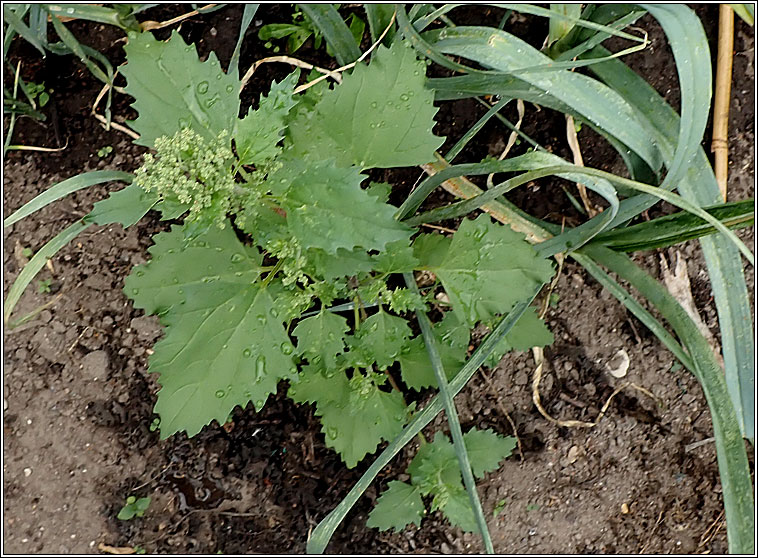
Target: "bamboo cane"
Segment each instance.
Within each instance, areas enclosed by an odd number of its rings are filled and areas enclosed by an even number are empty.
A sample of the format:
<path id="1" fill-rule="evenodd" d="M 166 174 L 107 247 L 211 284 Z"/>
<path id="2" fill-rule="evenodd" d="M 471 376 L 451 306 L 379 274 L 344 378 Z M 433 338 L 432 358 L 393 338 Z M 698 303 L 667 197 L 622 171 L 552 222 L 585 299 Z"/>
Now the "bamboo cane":
<path id="1" fill-rule="evenodd" d="M 720 4 L 719 15 L 718 49 L 713 118 L 713 132 L 711 150 L 714 154 L 714 170 L 722 198 L 726 202 L 727 192 L 728 162 L 728 122 L 732 75 L 734 24 L 734 11 L 728 4 Z"/>

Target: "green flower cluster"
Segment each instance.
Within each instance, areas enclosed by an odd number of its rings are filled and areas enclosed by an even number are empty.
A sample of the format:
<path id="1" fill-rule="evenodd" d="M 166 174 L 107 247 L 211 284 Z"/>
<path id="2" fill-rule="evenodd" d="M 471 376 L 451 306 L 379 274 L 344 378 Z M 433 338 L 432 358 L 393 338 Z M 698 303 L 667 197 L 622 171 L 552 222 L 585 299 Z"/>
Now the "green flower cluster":
<path id="1" fill-rule="evenodd" d="M 306 266 L 308 261 L 296 237 L 288 239 L 275 239 L 269 242 L 266 246 L 267 251 L 282 262 L 282 266 L 281 270 L 283 273 L 282 284 L 287 287 L 296 283 L 307 284 L 307 278 L 303 270 Z"/>
<path id="2" fill-rule="evenodd" d="M 408 289 L 402 288 L 389 289 L 383 279 L 377 279 L 359 289 L 359 294 L 362 300 L 371 303 L 377 301 L 390 306 L 391 310 L 398 313 L 402 313 L 425 308 L 424 300 L 417 294 L 412 292 Z"/>
<path id="3" fill-rule="evenodd" d="M 190 212 L 187 220 L 205 219 L 210 218 L 221 226 L 230 208 L 236 185 L 233 170 L 234 157 L 227 131 L 222 131 L 217 138 L 209 141 L 189 128 L 184 128 L 170 137 L 166 136 L 159 137 L 155 141 L 156 154 L 145 154 L 143 165 L 135 172 L 135 182 L 147 192 L 155 192 L 166 202 L 185 205 Z"/>

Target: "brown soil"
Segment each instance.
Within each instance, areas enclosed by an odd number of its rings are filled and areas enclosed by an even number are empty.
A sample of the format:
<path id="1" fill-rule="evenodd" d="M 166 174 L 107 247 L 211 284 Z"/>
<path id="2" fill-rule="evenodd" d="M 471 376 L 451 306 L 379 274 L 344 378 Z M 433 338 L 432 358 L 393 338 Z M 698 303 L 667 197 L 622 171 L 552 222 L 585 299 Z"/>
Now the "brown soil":
<path id="1" fill-rule="evenodd" d="M 368 459 L 350 471 L 325 444 L 311 407 L 293 405 L 281 389 L 261 413 L 236 409 L 232 428 L 209 427 L 191 440 L 182 435 L 163 441 L 150 428 L 157 383 L 147 372 L 147 355 L 161 333 L 156 320 L 134 310 L 120 289 L 131 266 L 146 261 L 151 235 L 167 226 L 150 216 L 126 232 L 119 226 L 91 228 L 59 253 L 26 291 L 14 313 L 18 317 L 52 301 L 35 319 L 4 335 L 4 553 L 97 553 L 99 545 L 142 547 L 152 553 L 303 553 L 308 532 L 340 501 L 366 468 Z M 474 425 L 512 435 L 506 412 L 515 423 L 522 450 L 479 484 L 497 553 L 724 553 L 727 549 L 714 444 L 687 447 L 712 435 L 710 415 L 700 387 L 647 330 L 577 265 L 566 265 L 557 284 L 558 302 L 546 316 L 557 342 L 545 352 L 548 364 L 541 386 L 543 404 L 554 417 L 592 420 L 619 381 L 606 373 L 605 364 L 623 347 L 632 360 L 627 379 L 655 393 L 658 403 L 637 392 L 626 391 L 614 400 L 605 418 L 593 429 L 568 429 L 551 424 L 538 413 L 531 400 L 532 358 L 525 354 L 509 354 L 496 369 L 476 375 L 456 400 L 464 430 Z M 17 125 L 14 143 L 49 146 L 69 143 L 61 153 L 10 152 L 4 167 L 4 217 L 52 184 L 77 173 L 98 168 L 134 170 L 143 151 L 118 132 L 105 130 L 87 113 L 100 87 L 72 58 L 50 57 L 45 61 L 17 40 L 10 60 L 24 59 L 24 79 L 43 80 L 55 89 L 45 125 L 22 119 Z M 396 535 L 365 528 L 366 516 L 386 482 L 400 476 L 416 448 L 408 447 L 382 473 L 337 532 L 328 550 L 334 553 L 468 553 L 482 551 L 478 537 L 451 528 L 437 513 Z M 754 196 L 753 30 L 737 20 L 730 143 L 731 147 L 730 200 Z M 23 248 L 37 249 L 119 185 L 111 184 L 76 193 L 5 230 L 3 260 L 5 293 L 24 264 Z M 199 42 L 201 56 L 214 49 L 225 63 L 236 39 L 241 7 L 235 6 L 190 20 L 182 26 L 183 36 Z M 673 60 L 659 27 L 648 17 L 640 23 L 652 34 L 653 48 L 627 60 L 675 104 L 678 96 Z M 436 133 L 451 136 L 446 148 L 482 115 L 482 107 L 469 101 L 444 104 Z M 695 298 L 708 325 L 716 333 L 715 313 L 697 243 L 679 248 L 688 259 Z M 531 110 L 526 131 L 564 157 L 568 155 L 561 117 Z M 70 28 L 119 64 L 123 60 L 119 35 L 105 26 L 76 24 Z M 555 215 L 579 218 L 565 199 L 530 189 L 520 202 L 539 217 Z M 494 153 L 509 132 L 491 122 L 465 154 L 473 160 Z M 580 136 L 588 165 L 604 168 L 616 164 L 611 152 L 584 130 Z M 129 494 L 153 498 L 146 516 L 128 522 L 115 519 Z M 257 73 L 247 98 L 290 69 L 267 64 Z M 268 54 L 250 31 L 242 53 L 241 68 Z M 399 191 L 414 185 L 420 171 L 384 173 Z M 255 18 L 267 22 L 289 21 L 285 7 L 265 5 Z M 715 37 L 716 7 L 698 8 L 710 37 Z M 134 116 L 125 97 L 116 95 L 114 110 L 117 120 Z M 165 5 L 148 14 L 159 21 L 184 9 Z M 658 274 L 658 254 L 646 254 L 637 258 Z M 306 48 L 299 56 L 326 64 L 322 54 Z M 37 280 L 50 280 L 51 293 L 38 293 Z M 95 153 L 106 144 L 115 149 L 102 160 Z M 443 415 L 428 429 L 447 429 Z M 752 242 L 752 230 L 741 236 Z"/>

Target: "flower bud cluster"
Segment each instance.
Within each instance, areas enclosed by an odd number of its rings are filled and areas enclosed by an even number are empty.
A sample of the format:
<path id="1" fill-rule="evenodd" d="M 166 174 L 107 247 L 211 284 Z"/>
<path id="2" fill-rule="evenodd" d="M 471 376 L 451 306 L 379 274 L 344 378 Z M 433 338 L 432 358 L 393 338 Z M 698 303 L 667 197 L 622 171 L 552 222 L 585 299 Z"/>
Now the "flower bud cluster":
<path id="1" fill-rule="evenodd" d="M 223 131 L 214 140 L 208 140 L 189 128 L 184 128 L 170 137 L 164 136 L 157 138 L 155 142 L 156 155 L 146 153 L 143 164 L 135 173 L 135 182 L 146 191 L 158 193 L 162 198 L 187 205 L 190 212 L 188 220 L 194 220 L 204 213 L 206 217 L 209 210 L 213 213 L 212 219 L 219 223 L 223 221 L 229 209 L 235 189 L 235 179 L 232 173 L 233 155 L 227 130 Z"/>
<path id="2" fill-rule="evenodd" d="M 266 248 L 269 253 L 283 262 L 281 271 L 283 272 L 282 284 L 287 287 L 296 283 L 307 284 L 307 278 L 303 270 L 306 266 L 308 262 L 300 244 L 295 237 L 287 239 L 275 239 L 268 243 Z"/>

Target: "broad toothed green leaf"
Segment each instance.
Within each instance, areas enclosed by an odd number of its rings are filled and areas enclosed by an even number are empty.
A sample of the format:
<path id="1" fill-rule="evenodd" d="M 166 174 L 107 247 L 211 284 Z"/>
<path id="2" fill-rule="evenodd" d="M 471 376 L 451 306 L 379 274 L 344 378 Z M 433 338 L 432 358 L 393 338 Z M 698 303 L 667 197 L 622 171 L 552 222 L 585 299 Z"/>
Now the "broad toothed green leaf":
<path id="1" fill-rule="evenodd" d="M 308 256 L 314 267 L 316 275 L 327 280 L 354 275 L 358 273 L 372 271 L 374 263 L 371 257 L 366 251 L 359 248 L 352 250 L 347 250 L 343 248 L 338 248 L 335 254 L 328 253 L 320 249 L 313 248 L 308 251 Z"/>
<path id="2" fill-rule="evenodd" d="M 422 445 L 406 470 L 411 476 L 411 482 L 423 495 L 433 495 L 432 510 L 441 510 L 450 522 L 466 531 L 475 532 L 478 528 L 468 495 L 463 484 L 454 446 L 444 434 L 437 432 L 433 442 Z M 490 430 L 483 431 L 472 429 L 464 435 L 464 443 L 471 462 L 472 472 L 480 478 L 487 472 L 497 469 L 501 460 L 510 455 L 516 444 L 513 438 L 500 436 Z"/>
<path id="3" fill-rule="evenodd" d="M 145 192 L 141 187 L 133 183 L 121 190 L 111 193 L 108 198 L 95 203 L 92 212 L 88 217 L 95 223 L 100 225 L 114 223 L 120 223 L 125 229 L 137 223 L 158 201 L 157 194 Z"/>
<path id="4" fill-rule="evenodd" d="M 333 370 L 336 364 L 336 356 L 344 350 L 344 335 L 349 329 L 345 318 L 336 314 L 322 310 L 319 314 L 301 320 L 293 331 L 293 335 L 298 339 L 297 350 L 299 354 L 305 354 L 307 358 L 316 364 L 320 363 L 327 370 Z M 320 360 L 315 362 L 316 357 Z"/>
<path id="5" fill-rule="evenodd" d="M 440 234 L 420 234 L 414 239 L 413 246 L 414 255 L 422 262 L 422 266 L 432 268 L 441 266 L 450 248 L 452 239 Z"/>
<path id="6" fill-rule="evenodd" d="M 462 483 L 454 447 L 442 432 L 437 432 L 432 443 L 425 444 L 420 447 L 416 455 L 409 465 L 407 471 L 411 476 L 412 483 L 420 489 L 424 495 L 435 493 L 442 484 L 453 485 Z"/>
<path id="7" fill-rule="evenodd" d="M 264 160 L 276 157 L 282 149 L 278 145 L 286 128 L 286 122 L 289 111 L 297 104 L 297 100 L 293 99 L 293 92 L 299 77 L 298 69 L 280 82 L 272 84 L 269 95 L 261 97 L 258 110 L 250 110 L 246 116 L 238 122 L 237 131 L 234 139 L 240 164 L 257 164 Z"/>
<path id="8" fill-rule="evenodd" d="M 175 227 L 171 232 L 156 235 L 152 262 L 135 268 L 126 281 L 125 291 L 135 302 L 135 307 L 144 309 L 149 313 L 159 313 L 166 334 L 156 345 L 150 359 L 150 371 L 160 374 L 159 382 L 162 386 L 155 409 L 160 416 L 162 439 L 183 429 L 191 437 L 214 419 L 222 425 L 236 405 L 244 406 L 251 400 L 259 411 L 282 378 L 291 377 L 294 369 L 292 354 L 294 350 L 268 292 L 258 282 L 260 257 L 256 251 L 241 245 L 228 224 L 222 231 L 214 227 L 186 247 L 183 228 Z"/>
<path id="9" fill-rule="evenodd" d="M 431 363 L 422 337 L 418 336 L 411 340 L 398 358 L 401 368 L 402 379 L 408 387 L 419 391 L 427 387 L 435 387 L 437 383 Z M 463 363 L 460 350 L 440 343 L 438 348 L 443 367 L 449 381 L 460 369 Z M 463 353 L 465 357 L 465 349 Z"/>
<path id="10" fill-rule="evenodd" d="M 405 404 L 400 393 L 396 392 L 387 393 L 380 390 L 371 379 L 356 371 L 350 381 L 342 372 L 328 372 L 328 377 L 321 373 L 316 365 L 307 365 L 298 380 L 291 385 L 288 396 L 298 403 L 309 402 L 316 403 L 316 415 L 320 417 L 322 424 L 322 431 L 326 436 L 326 445 L 338 452 L 348 468 L 353 468 L 365 455 L 374 451 L 380 442 L 394 439 L 402 430 L 407 417 Z"/>
<path id="11" fill-rule="evenodd" d="M 283 206 L 287 214 L 287 222 L 292 233 L 304 248 L 318 248 L 335 255 L 338 249 L 343 248 L 349 251 L 356 247 L 381 250 L 390 242 L 410 239 L 410 229 L 394 219 L 395 208 L 378 200 L 359 186 L 364 177 L 357 168 L 336 168 L 332 160 L 312 164 L 295 173 L 287 165 L 269 179 L 274 185 L 287 183 Z"/>
<path id="12" fill-rule="evenodd" d="M 516 440 L 512 437 L 506 437 L 500 436 L 491 430 L 480 430 L 473 428 L 464 435 L 464 441 L 471 464 L 473 473 L 477 477 L 482 478 L 485 473 L 496 470 L 503 459 L 510 456 L 516 445 Z"/>
<path id="13" fill-rule="evenodd" d="M 184 235 L 184 227 L 174 225 L 170 232 L 163 232 L 153 237 L 154 243 L 148 250 L 154 260 L 143 265 L 136 266 L 125 282 L 125 293 L 134 300 L 134 308 L 144 309 L 147 314 L 161 314 L 181 306 L 182 302 L 187 300 L 190 288 L 207 285 L 209 293 L 228 288 L 235 289 L 255 282 L 260 274 L 261 255 L 254 248 L 246 247 L 239 242 L 230 226 L 224 228 L 212 227 L 203 237 L 188 243 Z"/>
<path id="14" fill-rule="evenodd" d="M 380 253 L 372 258 L 376 261 L 375 270 L 381 273 L 399 273 L 410 272 L 418 268 L 419 262 L 414 255 L 413 249 L 407 241 L 397 241 L 390 244 L 386 247 L 386 251 Z"/>
<path id="15" fill-rule="evenodd" d="M 215 139 L 222 130 L 233 130 L 239 111 L 239 79 L 234 75 L 223 72 L 215 53 L 211 52 L 206 62 L 199 62 L 194 44 L 189 47 L 175 30 L 168 41 L 162 42 L 155 39 L 151 33 L 128 33 L 129 40 L 125 48 L 127 64 L 120 69 L 127 81 L 125 91 L 136 99 L 132 106 L 140 116 L 130 124 L 140 135 L 135 144 L 152 147 L 156 138 L 164 135 L 169 136 L 184 128 L 191 128 L 209 140 Z"/>
<path id="16" fill-rule="evenodd" d="M 432 129 L 437 108 L 433 106 L 433 92 L 425 87 L 425 64 L 417 59 L 412 48 L 397 40 L 390 49 L 380 46 L 373 56 L 370 65 L 358 64 L 351 74 L 344 75 L 342 83 L 323 93 L 313 112 L 301 111 L 289 128 L 289 134 L 295 154 L 319 160 L 337 156 L 337 164 L 344 167 L 355 165 L 363 169 L 378 167 L 383 168 L 411 166 L 434 161 L 434 152 L 445 139 L 432 135 Z"/>
<path id="17" fill-rule="evenodd" d="M 499 362 L 504 355 L 512 350 L 527 351 L 536 346 L 543 347 L 554 343 L 554 337 L 543 321 L 538 317 L 533 308 L 527 309 L 513 328 L 500 342 L 488 358 L 486 362 L 487 366 L 494 368 Z"/>
<path id="18" fill-rule="evenodd" d="M 443 320 L 434 325 L 434 332 L 437 336 L 439 353 L 442 360 L 442 364 L 448 379 L 452 379 L 464 363 L 470 338 L 470 332 L 467 326 L 461 324 L 453 312 L 447 312 Z M 420 390 L 424 388 L 437 386 L 437 382 L 429 356 L 424 343 L 423 336 L 419 335 L 410 341 L 401 353 L 399 359 L 403 380 L 411 389 Z"/>
<path id="19" fill-rule="evenodd" d="M 445 486 L 436 494 L 433 500 L 433 506 L 437 509 L 441 510 L 450 523 L 454 526 L 460 527 L 463 531 L 475 533 L 479 531 L 471 505 L 469 497 L 462 484 L 458 486 Z"/>
<path id="20" fill-rule="evenodd" d="M 411 333 L 408 323 L 405 319 L 391 315 L 380 309 L 380 311 L 366 319 L 361 325 L 356 334 L 351 340 L 352 349 L 362 352 L 368 362 L 372 358 L 380 370 L 384 370 L 397 360 Z"/>
<path id="21" fill-rule="evenodd" d="M 384 182 L 380 183 L 376 182 L 371 182 L 367 189 L 367 192 L 378 200 L 384 203 L 387 203 L 392 189 L 392 185 Z"/>
<path id="22" fill-rule="evenodd" d="M 489 216 L 482 215 L 475 220 L 464 220 L 455 234 L 444 257 L 440 260 L 442 244 L 437 247 L 432 257 L 422 262 L 423 267 L 435 273 L 442 283 L 460 320 L 472 327 L 478 320 L 487 320 L 495 315 L 507 312 L 517 303 L 526 298 L 554 274 L 549 260 L 539 257 L 532 246 L 526 242 L 523 235 L 515 232 L 508 226 L 493 223 Z"/>
<path id="23" fill-rule="evenodd" d="M 400 481 L 389 481 L 387 490 L 383 492 L 377 501 L 376 506 L 371 510 L 366 526 L 383 530 L 393 529 L 397 532 L 413 522 L 417 527 L 426 511 L 419 491 L 416 487 Z"/>

